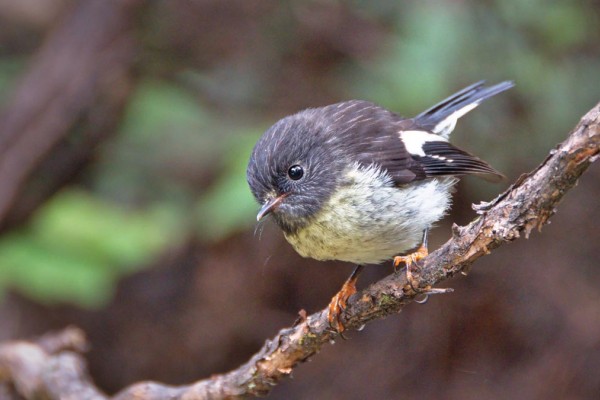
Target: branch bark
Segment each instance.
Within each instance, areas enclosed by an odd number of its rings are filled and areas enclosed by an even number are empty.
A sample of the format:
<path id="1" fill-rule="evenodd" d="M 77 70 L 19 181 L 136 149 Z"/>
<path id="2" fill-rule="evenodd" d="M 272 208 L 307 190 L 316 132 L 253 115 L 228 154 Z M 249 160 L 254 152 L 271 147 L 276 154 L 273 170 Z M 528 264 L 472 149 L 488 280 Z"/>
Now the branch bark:
<path id="1" fill-rule="evenodd" d="M 368 322 L 398 312 L 418 295 L 418 289 L 433 286 L 459 273 L 466 273 L 475 260 L 503 244 L 528 235 L 535 228 L 540 229 L 555 212 L 555 208 L 568 190 L 574 186 L 581 175 L 600 155 L 600 103 L 584 116 L 565 141 L 555 149 L 534 171 L 522 176 L 508 189 L 493 201 L 474 206 L 480 216 L 465 227 L 453 226 L 453 237 L 440 248 L 428 256 L 416 277 L 420 285 L 416 292 L 408 283 L 405 274 L 395 273 L 385 278 L 352 297 L 342 319 L 348 329 L 358 329 Z M 263 347 L 246 363 L 235 370 L 187 385 L 175 387 L 153 382 L 136 383 L 110 398 L 116 400 L 131 399 L 224 399 L 266 395 L 279 381 L 288 376 L 297 365 L 316 354 L 325 345 L 337 339 L 338 335 L 330 330 L 327 321 L 327 308 L 307 317 L 302 317 L 294 326 L 282 329 L 274 338 L 268 339 Z M 91 383 L 83 358 L 79 354 L 85 343 L 81 331 L 70 328 L 61 333 L 32 342 L 8 342 L 0 347 L 0 393 L 17 393 L 27 398 L 39 396 L 52 399 L 109 399 Z"/>

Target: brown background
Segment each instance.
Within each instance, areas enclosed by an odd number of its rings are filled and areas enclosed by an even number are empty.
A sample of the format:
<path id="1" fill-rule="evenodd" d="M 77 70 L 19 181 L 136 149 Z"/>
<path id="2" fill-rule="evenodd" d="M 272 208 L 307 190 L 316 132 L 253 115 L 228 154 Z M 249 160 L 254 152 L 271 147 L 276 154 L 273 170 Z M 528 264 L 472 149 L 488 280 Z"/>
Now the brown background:
<path id="1" fill-rule="evenodd" d="M 152 150 L 129 148 L 119 139 L 127 106 L 139 86 L 152 79 L 188 92 L 198 108 L 212 116 L 207 129 L 226 140 L 228 130 L 246 131 L 249 139 L 287 113 L 352 97 L 373 99 L 409 115 L 472 81 L 514 79 L 518 86 L 502 99 L 492 100 L 458 126 L 455 142 L 486 158 L 510 177 L 506 184 L 494 186 L 468 179 L 460 184 L 452 212 L 431 235 L 432 250 L 449 237 L 451 222 L 466 223 L 475 216 L 469 204 L 491 198 L 519 175 L 534 167 L 600 97 L 597 68 L 600 64 L 598 2 L 572 2 L 567 6 L 519 8 L 518 2 L 431 2 L 424 5 L 402 5 L 384 1 L 370 7 L 351 2 L 172 1 L 80 2 L 63 0 L 1 1 L 0 6 L 0 55 L 7 68 L 0 133 L 2 157 L 18 160 L 13 166 L 0 166 L 0 214 L 4 236 L 24 227 L 54 194 L 72 186 L 132 210 L 154 196 L 170 196 L 162 188 L 172 182 L 188 189 L 182 210 L 188 205 L 220 181 L 224 167 L 218 160 L 232 154 L 224 143 L 205 142 L 206 153 L 161 154 L 161 141 Z M 431 298 L 426 305 L 411 304 L 402 314 L 372 324 L 325 349 L 271 392 L 274 399 L 335 398 L 446 398 L 593 399 L 600 395 L 600 168 L 595 164 L 567 196 L 544 231 L 503 247 L 479 261 L 469 275 L 447 282 L 456 292 Z M 351 265 L 303 260 L 287 245 L 274 224 L 266 223 L 260 235 L 242 222 L 218 241 L 205 239 L 206 227 L 189 231 L 140 270 L 121 279 L 106 306 L 91 310 L 69 301 L 41 300 L 8 283 L 0 308 L 0 339 L 28 337 L 71 324 L 84 328 L 92 345 L 88 358 L 93 379 L 110 393 L 138 380 L 150 379 L 178 385 L 237 367 L 281 328 L 292 323 L 301 308 L 311 313 L 324 307 L 352 269 Z M 102 187 L 103 175 L 129 173 L 104 168 L 112 163 L 145 171 L 122 186 Z M 363 286 L 391 272 L 391 265 L 369 267 L 360 280 Z M 177 125 L 168 140 L 186 145 L 186 135 L 197 134 Z M 27 169 L 12 195 L 10 178 Z M 424 90 L 401 92 L 413 82 Z M 129 152 L 133 155 L 128 163 L 115 155 Z M 48 137 L 56 137 L 47 147 L 39 148 Z"/>

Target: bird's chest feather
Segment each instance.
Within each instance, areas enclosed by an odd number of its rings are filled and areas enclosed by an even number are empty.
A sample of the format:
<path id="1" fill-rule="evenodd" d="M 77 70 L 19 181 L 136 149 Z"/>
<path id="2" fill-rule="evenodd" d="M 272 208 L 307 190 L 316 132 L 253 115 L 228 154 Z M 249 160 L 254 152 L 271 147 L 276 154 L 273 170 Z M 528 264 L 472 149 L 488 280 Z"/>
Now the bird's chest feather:
<path id="1" fill-rule="evenodd" d="M 286 238 L 302 256 L 322 260 L 339 260 L 362 264 L 376 264 L 408 251 L 419 244 L 424 230 L 442 218 L 450 204 L 450 190 L 454 183 L 453 179 L 434 179 L 423 181 L 402 187 L 395 187 L 387 175 L 376 168 L 354 168 L 348 172 L 342 185 L 328 200 L 307 226 L 292 234 L 287 234 Z"/>

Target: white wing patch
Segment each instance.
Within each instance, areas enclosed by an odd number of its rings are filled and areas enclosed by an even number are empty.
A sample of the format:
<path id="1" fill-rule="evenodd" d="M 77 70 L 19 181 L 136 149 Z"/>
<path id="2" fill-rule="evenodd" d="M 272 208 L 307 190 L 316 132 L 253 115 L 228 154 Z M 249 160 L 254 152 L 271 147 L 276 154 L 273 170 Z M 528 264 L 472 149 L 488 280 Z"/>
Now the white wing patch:
<path id="1" fill-rule="evenodd" d="M 447 139 L 436 134 L 433 134 L 425 131 L 413 130 L 407 131 L 400 131 L 399 133 L 400 137 L 404 144 L 407 150 L 410 154 L 419 156 L 424 157 L 426 155 L 423 149 L 423 145 L 428 142 L 432 142 L 436 141 L 447 142 Z"/>
<path id="2" fill-rule="evenodd" d="M 443 161 L 450 163 L 451 163 L 455 160 L 439 155 L 429 155 L 429 157 Z"/>
<path id="3" fill-rule="evenodd" d="M 454 129 L 456 125 L 458 119 L 463 116 L 467 113 L 471 111 L 479 105 L 479 102 L 475 102 L 470 104 L 469 104 L 464 107 L 459 109 L 448 116 L 437 124 L 432 130 L 435 133 L 440 135 L 446 139 Z"/>

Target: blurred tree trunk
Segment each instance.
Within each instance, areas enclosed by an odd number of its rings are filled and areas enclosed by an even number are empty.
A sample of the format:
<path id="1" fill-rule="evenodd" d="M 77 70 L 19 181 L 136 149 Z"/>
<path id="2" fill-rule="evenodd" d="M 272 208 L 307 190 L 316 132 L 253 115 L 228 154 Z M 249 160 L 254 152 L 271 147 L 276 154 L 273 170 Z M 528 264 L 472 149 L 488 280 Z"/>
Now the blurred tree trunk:
<path id="1" fill-rule="evenodd" d="M 143 0 L 87 0 L 74 3 L 73 7 L 46 39 L 42 46 L 32 58 L 28 69 L 22 77 L 6 107 L 0 114 L 0 229 L 4 230 L 22 222 L 40 205 L 73 177 L 90 160 L 97 145 L 114 133 L 134 84 L 135 47 L 133 33 L 134 15 L 143 4 Z"/>

